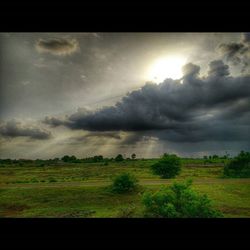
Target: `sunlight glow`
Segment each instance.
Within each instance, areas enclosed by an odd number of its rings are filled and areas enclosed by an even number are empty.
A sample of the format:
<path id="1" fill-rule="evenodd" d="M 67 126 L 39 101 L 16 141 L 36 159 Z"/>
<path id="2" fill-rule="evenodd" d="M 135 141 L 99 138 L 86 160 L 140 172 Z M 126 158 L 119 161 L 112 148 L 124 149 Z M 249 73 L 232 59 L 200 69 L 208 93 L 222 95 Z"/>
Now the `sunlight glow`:
<path id="1" fill-rule="evenodd" d="M 178 79 L 182 77 L 182 68 L 185 64 L 186 63 L 186 59 L 180 56 L 168 56 L 166 57 L 162 57 L 155 60 L 149 68 L 148 72 L 147 73 L 147 79 L 154 82 L 158 83 L 162 82 L 167 78 Z"/>

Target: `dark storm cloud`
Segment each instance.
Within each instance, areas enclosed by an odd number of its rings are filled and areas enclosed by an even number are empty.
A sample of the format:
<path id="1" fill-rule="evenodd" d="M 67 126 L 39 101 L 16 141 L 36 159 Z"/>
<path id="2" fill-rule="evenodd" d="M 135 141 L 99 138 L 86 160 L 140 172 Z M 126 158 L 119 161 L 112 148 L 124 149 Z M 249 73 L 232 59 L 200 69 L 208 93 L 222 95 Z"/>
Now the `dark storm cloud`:
<path id="1" fill-rule="evenodd" d="M 22 125 L 21 123 L 14 120 L 12 120 L 5 123 L 0 124 L 0 135 L 2 135 L 4 137 L 8 137 L 12 138 L 19 137 L 28 137 L 32 139 L 37 139 L 42 140 L 51 138 L 51 134 L 50 132 L 34 126 Z"/>
<path id="2" fill-rule="evenodd" d="M 247 67 L 248 68 L 250 61 L 250 33 L 244 33 L 240 42 L 236 43 L 237 42 L 227 43 L 223 43 L 219 45 L 219 49 L 228 61 L 234 63 L 235 65 L 240 64 L 242 65 L 242 72 L 246 71 Z"/>
<path id="3" fill-rule="evenodd" d="M 245 44 L 239 43 L 230 43 L 226 44 L 221 44 L 219 47 L 221 50 L 226 56 L 228 60 L 232 60 L 236 62 L 238 62 L 240 61 L 240 57 L 245 53 L 246 49 L 244 45 Z"/>
<path id="4" fill-rule="evenodd" d="M 230 74 L 229 71 L 229 66 L 224 64 L 223 61 L 219 60 L 214 60 L 216 61 L 212 61 L 209 65 L 209 72 L 208 72 L 210 76 L 219 77 L 221 77 L 226 76 Z"/>
<path id="5" fill-rule="evenodd" d="M 188 75 L 190 78 L 190 76 L 195 77 L 199 74 L 200 70 L 200 67 L 191 63 L 186 64 L 183 68 L 183 72 L 184 76 L 185 79 Z"/>
<path id="6" fill-rule="evenodd" d="M 138 142 L 145 143 L 149 143 L 153 141 L 158 141 L 158 138 L 156 137 L 154 131 L 153 133 L 148 132 L 148 133 L 144 131 L 142 132 L 138 132 L 138 131 L 135 133 L 129 133 L 126 137 L 122 142 L 123 145 L 133 145 L 137 143 Z M 153 135 L 150 135 L 151 134 Z"/>
<path id="7" fill-rule="evenodd" d="M 63 56 L 65 55 L 69 55 L 77 51 L 79 47 L 78 41 L 75 39 L 74 39 L 55 38 L 51 39 L 41 39 L 37 41 L 35 46 L 38 51 L 42 53 L 49 53 L 55 55 Z"/>
<path id="8" fill-rule="evenodd" d="M 93 132 L 83 135 L 74 136 L 70 137 L 63 141 L 62 142 L 61 140 L 59 144 L 78 145 L 107 145 L 108 143 L 113 143 L 117 141 L 121 143 L 122 137 L 119 132 L 113 131 L 115 132 Z"/>
<path id="9" fill-rule="evenodd" d="M 139 90 L 134 91 L 128 94 L 119 102 L 115 106 L 105 107 L 99 110 L 92 112 L 82 109 L 62 120 L 58 118 L 46 118 L 44 122 L 54 126 L 63 125 L 72 129 L 80 129 L 92 131 L 135 131 L 137 132 L 144 131 L 147 136 L 156 136 L 161 139 L 172 141 L 188 141 L 190 142 L 212 140 L 250 140 L 250 76 L 238 77 L 233 77 L 229 76 L 229 68 L 220 60 L 210 62 L 209 67 L 208 76 L 204 78 L 198 78 L 199 68 L 198 66 L 191 64 L 184 66 L 184 71 L 183 84 L 177 81 L 170 79 L 166 79 L 162 84 L 147 84 Z M 127 139 L 133 141 L 137 140 L 138 135 Z"/>
<path id="10" fill-rule="evenodd" d="M 85 135 L 81 136 L 79 136 L 71 137 L 70 139 L 74 141 L 82 141 L 80 142 L 86 141 L 89 137 L 90 139 L 92 138 L 96 138 L 101 139 L 99 138 L 110 139 L 121 140 L 121 137 L 118 132 L 92 132 Z"/>
<path id="11" fill-rule="evenodd" d="M 122 139 L 121 138 L 121 136 L 116 132 L 94 132 L 90 133 L 84 136 L 86 138 L 96 137 L 99 138 L 103 137 L 104 138 L 110 138 L 118 140 Z"/>

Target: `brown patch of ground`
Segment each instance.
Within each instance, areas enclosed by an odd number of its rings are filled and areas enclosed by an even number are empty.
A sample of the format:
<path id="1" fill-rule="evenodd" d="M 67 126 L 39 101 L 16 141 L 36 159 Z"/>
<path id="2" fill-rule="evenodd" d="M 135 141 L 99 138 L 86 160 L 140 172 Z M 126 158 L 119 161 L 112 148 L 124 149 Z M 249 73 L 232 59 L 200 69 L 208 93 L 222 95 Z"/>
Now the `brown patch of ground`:
<path id="1" fill-rule="evenodd" d="M 2 213 L 4 217 L 12 217 L 17 215 L 26 209 L 30 208 L 29 207 L 28 205 L 22 204 L 7 204 L 2 207 L 4 207 L 4 211 Z"/>
<path id="2" fill-rule="evenodd" d="M 243 214 L 249 214 L 250 216 L 250 209 L 246 207 L 234 207 L 228 206 L 224 206 L 219 209 L 224 213 L 229 214 L 233 214 L 231 215 L 236 214 L 236 215 Z"/>

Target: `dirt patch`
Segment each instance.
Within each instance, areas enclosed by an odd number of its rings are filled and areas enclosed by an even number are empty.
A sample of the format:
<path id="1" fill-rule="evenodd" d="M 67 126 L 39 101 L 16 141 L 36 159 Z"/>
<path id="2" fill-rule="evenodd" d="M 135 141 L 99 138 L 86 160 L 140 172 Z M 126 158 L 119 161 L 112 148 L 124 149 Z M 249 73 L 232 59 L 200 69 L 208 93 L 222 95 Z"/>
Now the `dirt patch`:
<path id="1" fill-rule="evenodd" d="M 221 211 L 226 214 L 231 214 L 240 215 L 238 214 L 249 216 L 250 214 L 250 208 L 246 207 L 238 207 L 222 206 L 224 207 L 220 208 Z"/>
<path id="2" fill-rule="evenodd" d="M 2 213 L 3 217 L 17 217 L 15 216 L 19 214 L 23 211 L 31 207 L 27 206 L 29 205 L 21 204 L 7 204 L 5 205 L 1 205 L 2 209 L 3 207 L 3 211 Z"/>
<path id="3" fill-rule="evenodd" d="M 7 171 L 1 171 L 1 175 L 8 176 L 12 176 L 16 173 L 12 170 L 10 171 L 11 170 Z"/>
<path id="4" fill-rule="evenodd" d="M 92 216 L 92 215 L 96 213 L 96 211 L 92 210 L 82 210 L 80 211 L 75 211 L 59 215 L 56 216 L 59 218 L 76 218 L 83 217 L 87 218 Z"/>

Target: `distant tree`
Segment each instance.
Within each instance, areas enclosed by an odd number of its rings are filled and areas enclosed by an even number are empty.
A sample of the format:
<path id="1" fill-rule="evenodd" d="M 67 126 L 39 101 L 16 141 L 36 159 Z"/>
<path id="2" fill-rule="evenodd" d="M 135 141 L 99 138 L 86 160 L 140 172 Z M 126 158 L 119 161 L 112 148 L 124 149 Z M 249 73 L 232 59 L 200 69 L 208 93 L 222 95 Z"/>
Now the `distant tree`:
<path id="1" fill-rule="evenodd" d="M 239 155 L 233 158 L 229 163 L 225 165 L 224 170 L 224 176 L 231 177 L 243 177 L 249 178 L 250 176 L 250 152 L 247 152 L 241 151 Z"/>
<path id="2" fill-rule="evenodd" d="M 179 174 L 179 173 L 181 169 L 181 163 L 180 158 L 173 154 L 172 155 L 164 154 L 162 158 L 156 163 L 151 166 L 151 168 L 153 171 L 153 173 L 159 175 L 163 178 L 172 178 Z"/>
<path id="3" fill-rule="evenodd" d="M 224 159 L 229 159 L 230 155 L 226 152 L 226 154 L 221 158 Z"/>
<path id="4" fill-rule="evenodd" d="M 103 156 L 101 155 L 97 155 L 99 156 L 94 156 L 93 159 L 94 162 L 99 162 L 103 161 Z"/>
<path id="5" fill-rule="evenodd" d="M 72 155 L 70 158 L 71 163 L 72 162 L 76 160 L 77 160 L 76 156 Z"/>
<path id="6" fill-rule="evenodd" d="M 115 161 L 123 161 L 124 159 L 122 155 L 120 154 L 119 154 L 115 157 Z"/>
<path id="7" fill-rule="evenodd" d="M 67 155 L 64 156 L 60 159 L 65 162 L 69 162 L 70 157 Z"/>
<path id="8" fill-rule="evenodd" d="M 61 160 L 65 162 L 73 162 L 77 160 L 77 159 L 74 155 L 70 156 L 66 155 L 62 157 Z"/>
<path id="9" fill-rule="evenodd" d="M 220 157 L 217 155 L 213 155 L 212 158 L 214 159 L 218 159 Z"/>
<path id="10" fill-rule="evenodd" d="M 203 155 L 203 159 L 206 160 L 209 158 L 205 155 L 204 157 Z"/>
<path id="11" fill-rule="evenodd" d="M 136 154 L 134 152 L 131 156 L 131 157 L 134 161 L 136 158 Z"/>

